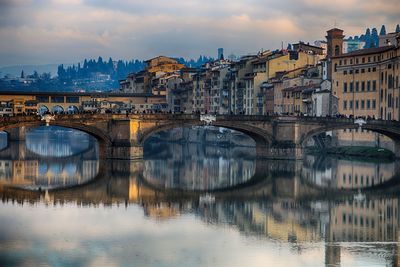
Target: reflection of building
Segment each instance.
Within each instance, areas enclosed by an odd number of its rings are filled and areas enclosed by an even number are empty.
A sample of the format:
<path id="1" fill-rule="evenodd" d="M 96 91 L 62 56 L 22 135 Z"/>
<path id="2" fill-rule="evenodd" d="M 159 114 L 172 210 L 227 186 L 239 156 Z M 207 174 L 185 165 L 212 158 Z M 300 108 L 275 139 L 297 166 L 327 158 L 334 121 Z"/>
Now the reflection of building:
<path id="1" fill-rule="evenodd" d="M 342 159 L 337 159 L 333 157 L 320 157 L 308 155 L 304 161 L 304 167 L 302 170 L 303 177 L 315 185 L 323 187 L 336 188 L 363 188 L 381 184 L 392 178 L 395 174 L 396 166 L 396 162 L 384 163 L 375 163 L 359 161 L 354 161 Z"/>
<path id="2" fill-rule="evenodd" d="M 61 187 L 84 183 L 94 178 L 99 173 L 99 164 L 98 160 L 79 160 L 75 161 L 71 159 L 66 162 L 62 162 L 62 160 L 57 160 L 48 162 L 36 160 L 0 160 L 0 184 L 4 185 L 23 186 L 30 186 L 46 188 Z"/>
<path id="3" fill-rule="evenodd" d="M 396 198 L 381 198 L 362 201 L 348 201 L 334 205 L 330 211 L 330 224 L 328 241 L 357 241 L 361 242 L 390 241 L 398 241 L 398 236 L 399 214 L 398 216 L 399 200 Z"/>
<path id="4" fill-rule="evenodd" d="M 241 159 L 230 158 L 230 154 L 231 149 L 222 147 L 210 146 L 206 146 L 195 144 L 169 144 L 169 151 L 164 151 L 168 156 L 149 158 L 145 160 L 144 176 L 146 180 L 156 186 L 170 188 L 193 189 L 212 189 L 223 188 L 246 182 L 255 174 L 255 159 L 250 157 Z M 248 149 L 244 148 L 236 148 L 238 154 L 246 155 Z M 158 144 L 156 149 L 160 150 Z"/>

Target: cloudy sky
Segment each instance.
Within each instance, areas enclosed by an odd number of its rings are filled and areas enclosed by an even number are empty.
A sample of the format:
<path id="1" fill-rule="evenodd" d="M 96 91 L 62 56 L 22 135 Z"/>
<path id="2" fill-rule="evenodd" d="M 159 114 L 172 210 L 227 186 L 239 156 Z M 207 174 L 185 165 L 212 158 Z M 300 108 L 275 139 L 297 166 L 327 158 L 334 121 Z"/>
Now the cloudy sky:
<path id="1" fill-rule="evenodd" d="M 218 47 L 224 47 L 226 55 L 232 53 L 239 55 L 257 52 L 262 49 L 280 48 L 282 40 L 285 44 L 300 40 L 311 41 L 324 38 L 326 30 L 336 25 L 345 30 L 345 34 L 350 35 L 363 33 L 366 27 L 379 27 L 385 23 L 388 31 L 393 31 L 396 24 L 400 22 L 400 11 L 397 0 L 337 0 L 333 1 L 319 0 L 187 0 L 183 1 L 173 0 L 0 0 L 0 66 L 24 64 L 69 63 L 78 62 L 85 58 L 97 58 L 100 54 L 103 58 L 126 59 L 136 58 L 145 59 L 158 55 L 179 56 L 187 58 L 197 58 L 200 54 L 214 56 Z"/>

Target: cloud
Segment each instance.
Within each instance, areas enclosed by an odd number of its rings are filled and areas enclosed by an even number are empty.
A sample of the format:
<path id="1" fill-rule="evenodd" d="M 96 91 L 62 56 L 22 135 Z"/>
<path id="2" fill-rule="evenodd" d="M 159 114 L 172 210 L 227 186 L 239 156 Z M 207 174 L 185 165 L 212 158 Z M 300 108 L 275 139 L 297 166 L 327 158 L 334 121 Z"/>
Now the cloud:
<path id="1" fill-rule="evenodd" d="M 374 1 L 370 0 L 339 0 L 334 5 L 322 0 L 249 0 L 239 1 L 217 0 L 168 1 L 162 0 L 114 0 L 0 0 L 0 65 L 50 63 L 65 63 L 76 62 L 86 57 L 108 57 L 128 59 L 133 58 L 145 59 L 161 54 L 173 56 L 196 57 L 201 54 L 215 56 L 217 47 L 224 47 L 226 53 L 233 52 L 239 54 L 254 53 L 261 49 L 275 49 L 280 47 L 282 42 L 297 42 L 298 40 L 311 41 L 324 38 L 326 30 L 336 25 L 344 29 L 346 35 L 362 34 L 366 27 L 379 27 L 385 23 L 389 32 L 396 25 L 400 16 L 397 0 Z"/>

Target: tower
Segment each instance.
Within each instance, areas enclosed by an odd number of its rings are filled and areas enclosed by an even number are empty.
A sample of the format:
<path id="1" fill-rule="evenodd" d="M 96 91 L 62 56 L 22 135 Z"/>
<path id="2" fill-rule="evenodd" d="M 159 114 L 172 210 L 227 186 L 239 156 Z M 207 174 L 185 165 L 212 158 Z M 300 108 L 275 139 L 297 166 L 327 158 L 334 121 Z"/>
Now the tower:
<path id="1" fill-rule="evenodd" d="M 223 48 L 218 48 L 218 60 L 223 60 L 224 59 L 223 52 Z"/>
<path id="2" fill-rule="evenodd" d="M 326 35 L 327 41 L 327 53 L 328 69 L 327 73 L 328 77 L 328 80 L 331 80 L 332 74 L 332 66 L 331 59 L 332 57 L 341 55 L 343 50 L 343 38 L 344 40 L 343 30 L 337 28 L 333 28 L 333 29 L 327 31 L 327 37 Z"/>

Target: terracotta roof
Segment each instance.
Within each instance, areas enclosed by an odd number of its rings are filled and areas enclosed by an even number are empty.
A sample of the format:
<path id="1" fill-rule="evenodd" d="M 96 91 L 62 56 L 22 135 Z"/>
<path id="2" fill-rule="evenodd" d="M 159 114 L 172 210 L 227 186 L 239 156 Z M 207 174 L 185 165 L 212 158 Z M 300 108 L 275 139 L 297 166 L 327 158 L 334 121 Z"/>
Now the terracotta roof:
<path id="1" fill-rule="evenodd" d="M 380 53 L 385 52 L 390 50 L 395 49 L 395 46 L 391 45 L 393 46 L 385 46 L 381 47 L 369 48 L 364 49 L 356 50 L 352 52 L 332 57 L 333 58 L 351 57 L 356 56 L 366 55 Z"/>

